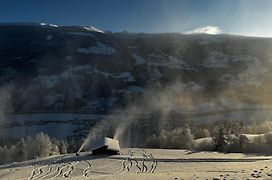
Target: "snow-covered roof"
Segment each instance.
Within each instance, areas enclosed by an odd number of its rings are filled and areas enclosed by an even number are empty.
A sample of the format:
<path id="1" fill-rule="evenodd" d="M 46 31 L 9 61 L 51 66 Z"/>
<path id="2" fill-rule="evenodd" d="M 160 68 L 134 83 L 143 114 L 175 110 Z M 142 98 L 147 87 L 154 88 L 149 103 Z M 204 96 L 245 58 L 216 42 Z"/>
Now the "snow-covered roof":
<path id="1" fill-rule="evenodd" d="M 90 146 L 90 149 L 91 151 L 99 149 L 103 147 L 106 147 L 106 149 L 111 151 L 115 151 L 119 152 L 120 150 L 120 148 L 118 140 L 112 139 L 107 137 L 103 137 L 103 138 L 98 139 L 92 142 Z"/>

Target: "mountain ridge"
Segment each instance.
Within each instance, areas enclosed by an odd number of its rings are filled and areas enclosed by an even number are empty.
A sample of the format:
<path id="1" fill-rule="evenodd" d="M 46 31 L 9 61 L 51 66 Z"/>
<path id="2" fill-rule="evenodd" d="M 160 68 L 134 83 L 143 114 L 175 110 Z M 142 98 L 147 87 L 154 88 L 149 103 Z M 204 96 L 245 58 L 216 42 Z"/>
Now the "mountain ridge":
<path id="1" fill-rule="evenodd" d="M 203 92 L 215 88 L 219 89 L 222 82 L 243 84 L 248 82 L 252 84 L 257 83 L 260 74 L 268 72 L 271 65 L 270 60 L 271 56 L 268 51 L 271 46 L 272 42 L 269 38 L 253 38 L 227 35 L 207 35 L 202 34 L 188 35 L 173 33 L 154 34 L 130 33 L 101 33 L 71 26 L 67 27 L 54 28 L 41 26 L 37 27 L 21 25 L 19 26 L 0 26 L 0 52 L 1 58 L 0 67 L 2 71 L 0 80 L 1 84 L 12 83 L 26 90 L 25 86 L 37 84 L 36 88 L 42 86 L 50 91 L 45 93 L 56 92 L 59 84 L 74 89 L 73 92 L 80 92 L 79 87 L 96 83 L 92 89 L 101 93 L 101 98 L 110 96 L 114 93 L 129 93 L 133 89 L 135 94 L 135 87 L 138 93 L 144 92 L 144 88 L 158 84 L 164 87 L 164 83 L 172 82 L 178 79 L 186 85 L 186 81 L 202 87 Z M 98 83 L 96 78 L 89 82 L 87 77 L 88 73 L 104 81 L 101 86 L 107 86 L 111 88 L 100 87 L 103 91 L 99 91 Z M 78 78 L 83 78 L 81 84 L 71 86 L 68 82 L 79 82 Z M 32 107 L 25 108 L 16 106 L 19 113 Z M 246 71 L 243 77 L 238 77 L 239 70 Z M 213 78 L 216 74 L 222 74 L 219 78 Z M 76 105 L 72 105 L 70 110 L 74 110 Z M 77 96 L 75 93 L 67 96 Z M 73 103 L 78 99 L 73 97 Z M 215 84 L 211 86 L 206 83 Z M 25 85 L 21 86 L 24 80 Z M 225 70 L 225 74 L 220 73 Z M 84 93 L 87 97 L 89 93 Z M 204 73 L 207 77 L 203 78 Z M 24 101 L 28 101 L 26 97 Z M 67 110 L 64 106 L 63 110 Z"/>

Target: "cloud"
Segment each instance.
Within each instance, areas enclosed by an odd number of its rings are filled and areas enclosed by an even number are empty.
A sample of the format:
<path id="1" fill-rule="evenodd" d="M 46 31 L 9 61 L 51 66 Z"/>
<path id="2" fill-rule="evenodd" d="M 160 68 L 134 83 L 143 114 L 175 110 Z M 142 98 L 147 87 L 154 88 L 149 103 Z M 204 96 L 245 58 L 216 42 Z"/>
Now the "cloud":
<path id="1" fill-rule="evenodd" d="M 218 34 L 222 33 L 222 31 L 219 27 L 215 26 L 202 26 L 204 27 L 199 27 L 193 30 L 186 32 L 186 34 L 197 34 L 201 33 L 210 34 Z"/>

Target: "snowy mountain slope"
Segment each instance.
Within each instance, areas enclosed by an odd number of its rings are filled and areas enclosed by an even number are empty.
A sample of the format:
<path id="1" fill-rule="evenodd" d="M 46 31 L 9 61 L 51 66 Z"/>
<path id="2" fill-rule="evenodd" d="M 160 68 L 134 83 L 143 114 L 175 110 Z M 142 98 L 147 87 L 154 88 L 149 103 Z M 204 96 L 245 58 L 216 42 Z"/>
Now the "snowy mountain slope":
<path id="1" fill-rule="evenodd" d="M 72 113 L 109 114 L 115 109 L 121 109 L 137 100 L 141 99 L 145 94 L 150 92 L 172 94 L 165 99 L 171 99 L 173 111 L 191 113 L 214 112 L 223 110 L 233 109 L 233 104 L 239 104 L 239 108 L 263 106 L 271 106 L 272 102 L 271 95 L 271 81 L 272 39 L 234 36 L 228 35 L 209 35 L 203 34 L 187 35 L 176 33 L 153 34 L 133 33 L 116 33 L 104 32 L 93 27 L 57 26 L 49 24 L 29 23 L 21 24 L 0 24 L 0 93 L 0 99 L 5 103 L 1 105 L 3 114 L 42 113 Z M 221 118 L 214 115 L 215 119 Z"/>

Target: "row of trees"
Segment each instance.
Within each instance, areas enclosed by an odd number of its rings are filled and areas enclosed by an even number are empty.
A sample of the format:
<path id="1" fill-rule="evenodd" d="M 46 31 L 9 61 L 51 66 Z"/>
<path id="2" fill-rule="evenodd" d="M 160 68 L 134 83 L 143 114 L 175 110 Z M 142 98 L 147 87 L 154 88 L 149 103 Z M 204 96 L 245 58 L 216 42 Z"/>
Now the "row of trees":
<path id="1" fill-rule="evenodd" d="M 194 137 L 192 133 L 191 132 L 190 128 L 178 128 L 171 131 L 162 130 L 160 134 L 157 136 L 153 134 L 152 136 L 148 138 L 146 144 L 148 147 L 157 148 L 165 148 L 184 149 L 192 149 L 193 145 Z"/>
<path id="2" fill-rule="evenodd" d="M 195 128 L 191 128 L 187 125 L 182 128 L 178 128 L 171 130 L 162 130 L 158 135 L 154 134 L 147 139 L 145 147 L 157 148 L 180 149 L 187 149 L 215 151 L 228 152 L 255 153 L 261 153 L 272 154 L 272 133 L 263 134 L 250 139 L 248 137 L 244 132 L 249 130 L 256 129 L 254 123 L 250 125 L 244 126 L 243 123 L 228 121 L 217 123 L 210 126 L 210 129 L 200 128 L 202 127 Z M 268 122 L 264 122 L 265 125 Z M 259 124 L 258 126 L 264 126 Z"/>
<path id="3" fill-rule="evenodd" d="M 199 125 L 196 127 L 190 127 L 188 124 L 178 128 L 156 131 L 151 134 L 146 134 L 150 131 L 139 133 L 140 139 L 145 139 L 141 145 L 135 147 L 161 148 L 176 149 L 184 149 L 205 150 L 212 151 L 231 152 L 254 153 L 263 153 L 272 154 L 272 133 L 268 133 L 269 129 L 265 128 L 261 131 L 256 126 L 261 127 L 269 127 L 268 122 L 258 124 L 254 123 L 246 126 L 238 122 L 227 121 L 223 122 L 221 122 L 205 125 Z M 22 161 L 30 159 L 42 158 L 48 156 L 68 153 L 77 151 L 82 143 L 82 140 L 59 140 L 54 138 L 50 138 L 47 134 L 39 133 L 34 137 L 30 137 L 19 139 L 10 139 L 0 138 L 0 164 L 17 161 Z M 249 139 L 246 133 L 257 132 L 266 134 Z M 137 126 L 131 129 L 137 129 Z M 147 128 L 139 128 L 143 130 Z"/>
<path id="4" fill-rule="evenodd" d="M 67 141 L 62 140 L 52 139 L 46 134 L 42 133 L 38 133 L 35 137 L 28 137 L 25 139 L 23 138 L 18 141 L 14 140 L 13 143 L 8 142 L 6 142 L 11 140 L 9 139 L 1 139 L 0 143 L 0 164 L 2 164 L 15 161 L 22 161 L 26 160 L 31 159 L 41 158 L 53 155 L 63 154 L 67 153 L 67 149 L 69 148 Z"/>

